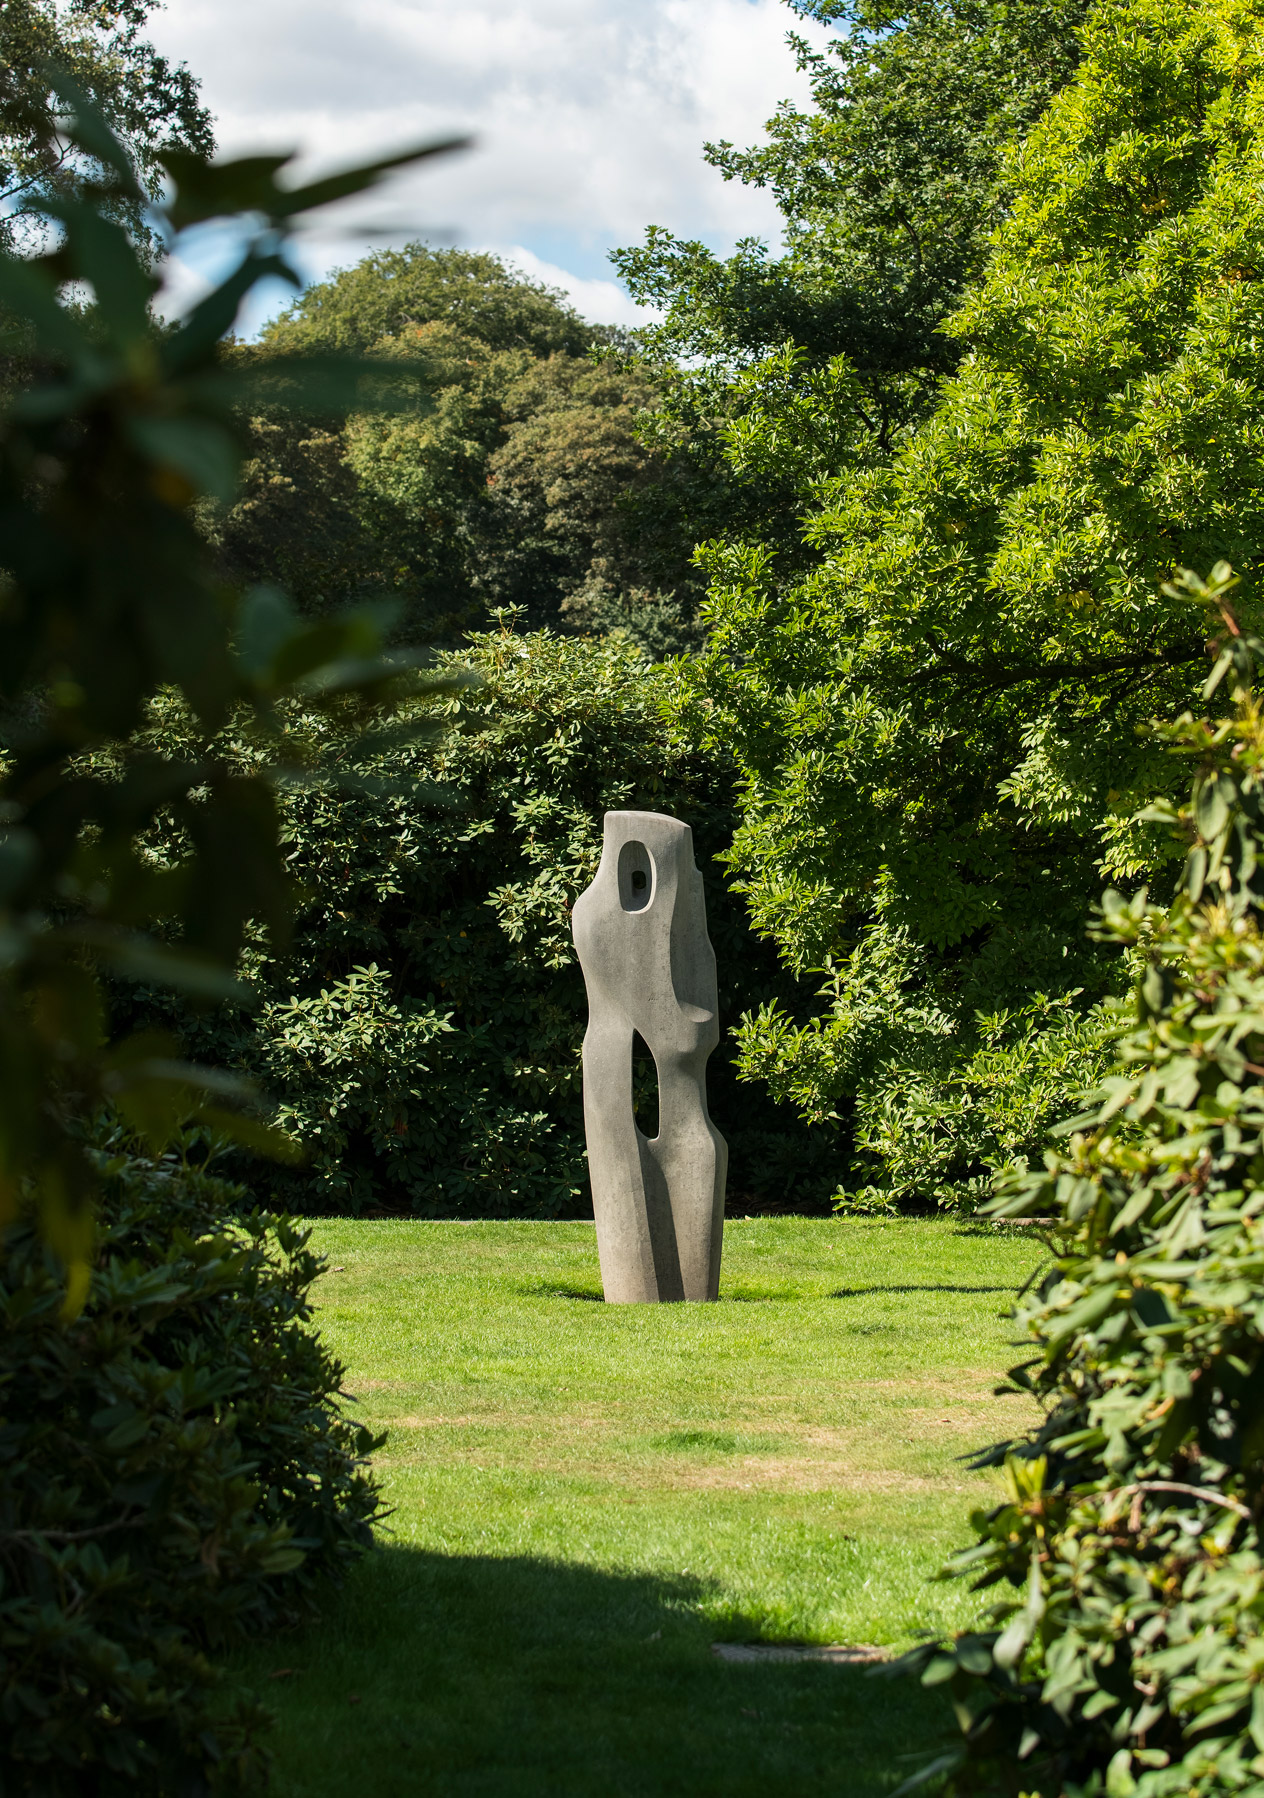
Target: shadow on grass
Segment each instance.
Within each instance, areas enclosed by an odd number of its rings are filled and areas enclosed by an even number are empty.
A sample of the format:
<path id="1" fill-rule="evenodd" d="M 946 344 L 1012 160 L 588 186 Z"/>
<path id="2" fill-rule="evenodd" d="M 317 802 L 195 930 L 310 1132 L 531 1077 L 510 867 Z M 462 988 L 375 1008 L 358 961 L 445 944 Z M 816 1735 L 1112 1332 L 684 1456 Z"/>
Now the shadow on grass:
<path id="1" fill-rule="evenodd" d="M 517 1290 L 527 1297 L 558 1299 L 604 1303 L 603 1291 L 542 1282 L 519 1286 Z M 791 1289 L 777 1292 L 739 1292 L 721 1291 L 717 1302 L 722 1305 L 731 1303 L 752 1304 L 794 1302 L 803 1296 L 800 1292 Z M 945 1290 L 969 1290 L 964 1288 Z"/>
<path id="2" fill-rule="evenodd" d="M 601 1291 L 548 1283 L 538 1283 L 518 1288 L 526 1296 L 540 1298 L 556 1298 L 594 1302 L 604 1302 L 604 1295 Z"/>
<path id="3" fill-rule="evenodd" d="M 1020 1289 L 1016 1284 L 996 1285 L 970 1285 L 939 1283 L 928 1284 L 893 1283 L 889 1284 L 876 1284 L 853 1288 L 838 1289 L 830 1293 L 831 1298 L 850 1298 L 882 1293 L 893 1294 L 924 1292 L 936 1292 L 956 1294 L 1005 1294 L 1016 1295 Z"/>
<path id="4" fill-rule="evenodd" d="M 870 1295 L 933 1292 L 968 1295 L 1003 1294 L 1016 1295 L 1020 1289 L 1016 1284 L 990 1285 L 890 1283 L 837 1289 L 825 1296 L 834 1299 L 856 1298 Z M 521 1286 L 517 1289 L 527 1297 L 603 1303 L 603 1292 L 558 1284 L 544 1282 Z M 769 1304 L 794 1302 L 804 1295 L 793 1290 L 771 1292 L 721 1291 L 719 1304 Z"/>
<path id="5" fill-rule="evenodd" d="M 703 1589 L 697 1579 L 608 1572 L 535 1559 L 450 1556 L 388 1546 L 365 1559 L 318 1623 L 263 1643 L 238 1658 L 235 1670 L 278 1716 L 271 1798 L 341 1798 L 361 1791 L 377 1798 L 783 1798 L 862 1798 L 890 1792 L 941 1740 L 948 1712 L 941 1698 L 901 1679 L 872 1679 L 865 1669 L 812 1663 L 730 1664 L 711 1653 L 712 1639 L 752 1640 L 751 1622 L 734 1613 L 717 1623 L 697 1613 Z"/>
<path id="6" fill-rule="evenodd" d="M 540 1282 L 528 1285 L 521 1285 L 516 1289 L 526 1297 L 556 1299 L 604 1303 L 604 1292 L 555 1283 Z M 773 1292 L 721 1291 L 717 1302 L 722 1305 L 734 1303 L 745 1304 L 766 1304 L 794 1302 L 805 1296 L 792 1288 Z M 941 1290 L 988 1290 L 993 1289 L 943 1288 Z M 848 1294 L 833 1294 L 829 1296 L 852 1296 Z M 900 1290 L 916 1290 L 914 1287 Z M 872 1288 L 877 1291 L 885 1288 Z"/>

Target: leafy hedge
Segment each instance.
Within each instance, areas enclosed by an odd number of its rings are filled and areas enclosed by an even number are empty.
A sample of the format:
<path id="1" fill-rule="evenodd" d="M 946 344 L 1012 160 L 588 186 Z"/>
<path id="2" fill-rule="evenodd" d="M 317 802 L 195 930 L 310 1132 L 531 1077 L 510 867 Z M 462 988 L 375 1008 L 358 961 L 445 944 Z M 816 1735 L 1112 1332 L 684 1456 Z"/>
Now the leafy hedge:
<path id="1" fill-rule="evenodd" d="M 346 1417 L 338 1397 L 343 1370 L 309 1326 L 308 1290 L 321 1265 L 304 1231 L 282 1217 L 242 1209 L 243 1194 L 171 1158 L 158 1163 L 102 1154 L 97 1249 L 90 1295 L 78 1317 L 66 1325 L 61 1269 L 28 1221 L 7 1231 L 0 1260 L 0 1789 L 58 1795 L 199 1792 L 211 1781 L 259 1772 L 266 1715 L 256 1705 L 222 1695 L 212 1652 L 235 1637 L 288 1617 L 368 1543 L 380 1500 L 363 1463 L 376 1441 Z"/>
<path id="2" fill-rule="evenodd" d="M 972 1518 L 979 1539 L 949 1570 L 1010 1591 L 986 1629 L 914 1653 L 924 1683 L 948 1683 L 965 1737 L 943 1762 L 951 1791 L 1154 1798 L 1264 1793 L 1264 983 L 1264 712 L 1254 691 L 1240 689 L 1236 717 L 1215 726 L 1186 717 L 1165 735 L 1200 765 L 1182 821 L 1191 845 L 1181 890 L 1169 909 L 1107 893 L 1101 933 L 1142 957 L 1135 1016 L 1097 1107 L 1042 1170 L 1012 1182 L 1002 1213 L 1054 1213 L 1052 1270 L 1020 1314 L 1037 1351 L 1010 1379 L 1040 1400 L 1046 1415 L 1039 1429 L 982 1457 L 1005 1467 L 1006 1502 Z"/>
<path id="3" fill-rule="evenodd" d="M 865 950 L 866 969 L 831 970 L 829 989 L 849 1025 L 845 1031 L 824 1031 L 816 1018 L 797 1024 L 773 1001 L 742 1022 L 740 1063 L 744 1077 L 762 1079 L 776 1098 L 796 1106 L 806 1119 L 822 1118 L 821 1091 L 858 1085 L 865 1055 L 880 1045 L 884 1080 L 863 1088 L 846 1110 L 848 1155 L 834 1200 L 836 1210 L 865 1213 L 936 1208 L 969 1213 L 990 1197 L 996 1175 L 1013 1163 L 1039 1157 L 1051 1127 L 1107 1069 L 1117 1025 L 1109 1003 L 1083 1010 L 1082 989 L 1055 995 L 1036 993 L 1028 1003 L 974 1016 L 965 1042 L 961 1023 L 911 980 L 906 936 L 881 955 Z"/>
<path id="4" fill-rule="evenodd" d="M 962 1053 L 955 1037 L 947 1037 L 941 1066 L 891 1066 L 886 1084 L 857 1101 L 852 1183 L 838 1195 L 838 1209 L 868 1211 L 922 1208 L 929 1204 L 948 1210 L 972 1212 L 991 1197 L 996 1177 L 1015 1163 L 1038 1159 L 1050 1132 L 1089 1087 L 1108 1072 L 1118 1024 L 1108 1003 L 1081 1012 L 1079 991 L 1052 997 L 1039 993 L 1028 1004 L 974 1018 L 974 1048 L 953 1065 L 953 1052 Z"/>
<path id="5" fill-rule="evenodd" d="M 621 635 L 584 640 L 504 627 L 439 661 L 440 675 L 471 669 L 478 682 L 436 708 L 448 729 L 434 741 L 387 734 L 361 754 L 335 720 L 289 712 L 286 749 L 308 772 L 282 799 L 288 866 L 306 896 L 288 955 L 260 940 L 243 969 L 261 1000 L 253 1013 L 227 1006 L 197 1015 L 152 988 L 118 994 L 115 1027 L 175 1026 L 198 1061 L 247 1070 L 276 1100 L 276 1119 L 305 1146 L 306 1166 L 251 1166 L 251 1185 L 292 1211 L 552 1216 L 582 1213 L 587 1205 L 579 1056 L 588 1007 L 570 936 L 570 906 L 598 867 L 604 811 L 626 807 L 670 811 L 692 825 L 718 963 L 723 1022 L 774 997 L 786 1008 L 796 996 L 772 949 L 755 937 L 715 861 L 732 836 L 732 777 L 721 756 L 689 750 L 670 735 L 660 700 L 670 676 Z M 713 1114 L 729 1141 L 733 1204 L 824 1206 L 837 1179 L 835 1127 L 807 1130 L 757 1089 L 738 1088 L 731 1048 L 722 1043 L 708 1070 Z M 184 713 L 173 698 L 158 703 L 134 753 L 179 754 Z M 255 752 L 244 726 L 223 744 L 225 760 L 245 766 Z M 174 822 L 150 844 L 156 858 L 176 860 L 182 843 Z M 636 1076 L 643 1094 L 653 1081 L 645 1066 Z"/>

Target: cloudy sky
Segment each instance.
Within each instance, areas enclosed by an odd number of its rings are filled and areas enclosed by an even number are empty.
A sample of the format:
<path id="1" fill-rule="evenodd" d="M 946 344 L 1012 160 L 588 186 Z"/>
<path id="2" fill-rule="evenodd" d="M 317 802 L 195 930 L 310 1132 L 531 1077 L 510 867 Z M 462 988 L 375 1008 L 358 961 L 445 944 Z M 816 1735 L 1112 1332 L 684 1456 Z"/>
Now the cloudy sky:
<path id="1" fill-rule="evenodd" d="M 355 259 L 373 244 L 418 236 L 501 252 L 533 276 L 567 289 L 580 310 L 595 321 L 632 322 L 636 311 L 612 278 L 606 251 L 636 241 L 652 222 L 727 250 L 739 236 L 776 237 L 777 213 L 766 195 L 725 181 L 701 159 L 704 139 L 755 142 L 778 101 L 808 92 L 785 40 L 792 27 L 820 42 L 779 0 L 381 0 L 168 0 L 149 27 L 154 42 L 200 77 L 222 152 L 296 147 L 313 166 L 329 166 L 452 131 L 474 132 L 477 148 L 405 178 L 326 225 L 302 246 L 306 270 L 313 277 Z M 214 272 L 214 246 L 202 250 L 207 272 Z"/>

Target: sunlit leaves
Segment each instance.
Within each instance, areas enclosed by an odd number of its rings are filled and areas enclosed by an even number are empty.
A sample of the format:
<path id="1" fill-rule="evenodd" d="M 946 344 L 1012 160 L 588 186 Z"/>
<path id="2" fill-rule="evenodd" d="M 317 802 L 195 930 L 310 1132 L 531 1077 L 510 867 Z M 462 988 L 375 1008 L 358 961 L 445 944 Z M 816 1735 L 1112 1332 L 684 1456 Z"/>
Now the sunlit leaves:
<path id="1" fill-rule="evenodd" d="M 980 1045 L 980 1019 L 1019 1009 L 1035 994 L 1074 995 L 1081 1011 L 1128 983 L 1118 958 L 1085 942 L 1081 924 L 1102 874 L 1169 892 L 1179 861 L 1148 802 L 1170 789 L 1172 761 L 1146 726 L 1196 704 L 1225 711 L 1223 686 L 1205 693 L 1208 626 L 1204 600 L 1177 573 L 1194 565 L 1218 591 L 1217 562 L 1236 567 L 1244 631 L 1256 628 L 1264 519 L 1261 283 L 1242 272 L 1264 264 L 1264 104 L 1257 0 L 1104 0 L 1084 28 L 1082 70 L 1008 159 L 1011 213 L 999 223 L 987 263 L 944 329 L 964 354 L 927 417 L 867 464 L 844 428 L 864 370 L 777 354 L 749 375 L 749 416 L 729 430 L 733 453 L 771 476 L 798 461 L 809 564 L 802 573 L 770 533 L 734 533 L 700 552 L 711 577 L 708 650 L 685 674 L 680 722 L 696 738 L 732 747 L 746 780 L 731 864 L 757 919 L 796 969 L 816 978 L 821 1002 L 811 1029 L 780 1030 L 753 1018 L 746 1034 L 747 1062 L 818 1115 L 858 1106 L 862 1136 L 892 1144 L 892 1193 L 922 1155 L 933 1194 L 961 1092 L 954 1084 Z M 1202 879 L 1255 854 L 1239 823 L 1231 840 L 1210 830 Z M 907 944 L 887 1023 L 867 1005 L 896 944 Z M 1210 786 L 1200 800 L 1219 818 L 1222 801 Z M 761 166 L 787 162 L 790 137 Z"/>

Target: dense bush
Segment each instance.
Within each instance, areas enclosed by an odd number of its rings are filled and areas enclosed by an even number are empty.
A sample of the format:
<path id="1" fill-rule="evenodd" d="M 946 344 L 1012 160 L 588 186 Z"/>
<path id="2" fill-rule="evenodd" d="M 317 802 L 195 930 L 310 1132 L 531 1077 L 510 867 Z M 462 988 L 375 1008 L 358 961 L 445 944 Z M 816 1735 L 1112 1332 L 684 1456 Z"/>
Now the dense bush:
<path id="1" fill-rule="evenodd" d="M 953 1570 L 1014 1593 L 997 1607 L 993 1628 L 915 1652 L 924 1682 L 950 1684 L 965 1738 L 947 1761 L 953 1792 L 1022 1792 L 1037 1798 L 1106 1791 L 1113 1798 L 1181 1798 L 1264 1791 L 1264 1239 L 1264 859 L 1264 715 L 1254 692 L 1239 691 L 1236 717 L 1216 726 L 1184 718 L 1167 740 L 1200 765 L 1182 821 L 1191 846 L 1181 891 L 1169 909 L 1107 893 L 1101 930 L 1143 957 L 1134 1020 L 1095 1108 L 1039 1172 L 1014 1180 L 1000 1212 L 1054 1214 L 1053 1267 L 1020 1314 L 1036 1353 L 1010 1377 L 1043 1404 L 1046 1419 L 1028 1438 L 990 1450 L 984 1461 L 1005 1464 L 1007 1500 L 972 1519 L 979 1538 Z"/>
<path id="2" fill-rule="evenodd" d="M 723 1021 L 730 1029 L 747 1006 L 794 996 L 770 949 L 753 937 L 715 862 L 733 827 L 731 778 L 722 758 L 672 745 L 660 702 L 670 676 L 623 638 L 579 639 L 505 629 L 476 636 L 438 671 L 471 668 L 481 681 L 443 704 L 447 731 L 433 744 L 389 738 L 358 757 L 330 721 L 290 712 L 289 753 L 308 759 L 308 776 L 283 799 L 288 866 L 306 896 L 288 956 L 255 949 L 245 970 L 262 1002 L 257 1012 L 175 1013 L 155 991 L 119 995 L 117 1026 L 178 1022 L 191 1052 L 251 1070 L 279 1103 L 278 1120 L 305 1145 L 309 1165 L 252 1170 L 252 1182 L 286 1206 L 346 1213 L 376 1208 L 433 1214 L 572 1215 L 587 1206 L 579 1054 L 588 1008 L 570 937 L 570 905 L 596 872 L 606 809 L 667 810 L 692 825 L 717 953 Z M 834 1181 L 831 1130 L 805 1131 L 787 1110 L 736 1084 L 727 1042 L 711 1060 L 712 1112 L 730 1142 L 733 1203 L 821 1203 Z M 182 713 L 175 700 L 162 702 L 135 747 L 142 757 L 156 738 L 178 754 Z M 254 750 L 244 731 L 225 744 L 225 756 L 247 763 Z M 358 790 L 329 780 L 352 762 L 363 783 Z M 154 849 L 176 855 L 180 837 L 173 827 Z"/>
<path id="3" fill-rule="evenodd" d="M 851 1179 L 837 1194 L 836 1205 L 843 1210 L 883 1210 L 929 1206 L 971 1212 L 991 1196 L 996 1175 L 1018 1163 L 1038 1158 L 1050 1131 L 1108 1066 L 1117 1023 L 1109 1005 L 1082 1012 L 1075 992 L 1052 998 L 1038 994 L 1028 1005 L 975 1018 L 972 1028 L 975 1046 L 969 1054 L 955 1059 L 956 1034 L 945 1028 L 942 1060 L 903 1067 L 893 1060 L 883 1082 L 853 1113 Z"/>
<path id="4" fill-rule="evenodd" d="M 158 1163 L 101 1153 L 100 1213 L 91 1295 L 76 1321 L 66 1327 L 60 1270 L 29 1223 L 9 1228 L 0 1259 L 0 1789 L 73 1797 L 85 1793 L 187 1793 L 205 1790 L 204 1777 L 257 1770 L 263 1712 L 224 1696 L 207 1650 L 297 1612 L 323 1575 L 336 1572 L 368 1542 L 379 1499 L 363 1463 L 375 1441 L 346 1417 L 338 1395 L 343 1371 L 310 1328 L 309 1288 L 321 1265 L 302 1228 L 252 1207 L 245 1194 L 170 1157 Z"/>

